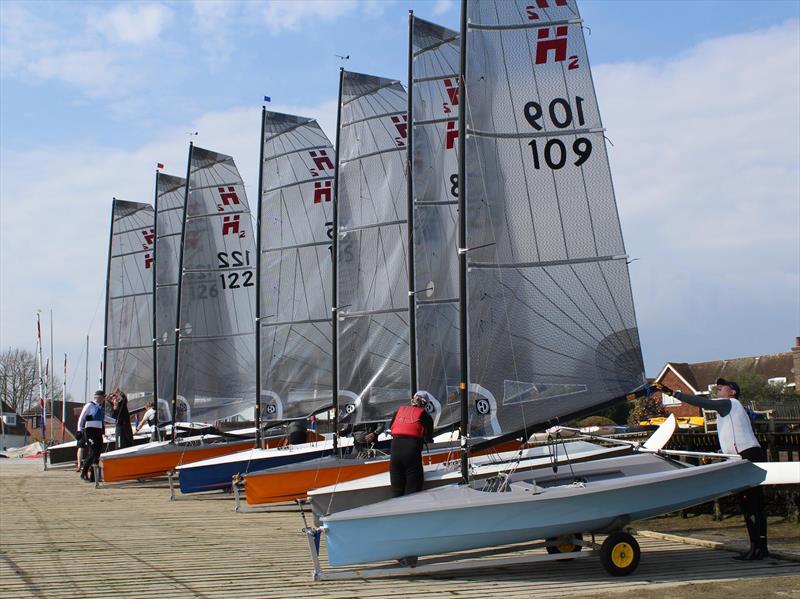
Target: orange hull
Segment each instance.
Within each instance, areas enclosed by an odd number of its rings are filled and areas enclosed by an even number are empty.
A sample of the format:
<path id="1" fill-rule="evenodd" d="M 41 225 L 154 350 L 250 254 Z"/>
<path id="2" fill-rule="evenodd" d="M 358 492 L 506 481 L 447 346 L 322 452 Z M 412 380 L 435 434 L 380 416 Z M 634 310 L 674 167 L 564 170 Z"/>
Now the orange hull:
<path id="1" fill-rule="evenodd" d="M 389 471 L 389 458 L 366 463 L 350 464 L 339 462 L 327 467 L 312 467 L 284 472 L 273 472 L 267 471 L 247 474 L 244 478 L 244 483 L 247 503 L 253 505 L 292 501 L 305 498 L 309 490 L 344 482 Z M 451 451 L 443 451 L 439 453 L 423 454 L 423 464 L 435 464 L 459 458 L 458 448 Z M 519 442 L 511 442 L 492 448 L 492 452 L 509 451 L 519 448 Z M 479 456 L 489 451 L 473 453 Z"/>
<path id="2" fill-rule="evenodd" d="M 181 465 L 242 451 L 254 446 L 254 440 L 246 440 L 195 446 L 168 445 L 156 451 L 148 453 L 123 455 L 110 457 L 101 456 L 102 477 L 104 482 L 119 482 L 123 481 L 166 476 L 167 472 Z M 275 437 L 268 440 L 267 447 L 276 447 L 284 443 L 286 437 Z"/>

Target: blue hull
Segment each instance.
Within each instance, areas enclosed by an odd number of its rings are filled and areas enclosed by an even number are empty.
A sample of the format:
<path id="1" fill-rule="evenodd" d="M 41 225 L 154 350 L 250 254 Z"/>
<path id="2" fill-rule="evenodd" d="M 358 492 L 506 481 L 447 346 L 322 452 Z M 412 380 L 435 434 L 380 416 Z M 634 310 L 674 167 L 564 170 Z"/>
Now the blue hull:
<path id="1" fill-rule="evenodd" d="M 465 486 L 449 486 L 334 514 L 323 519 L 329 562 L 333 566 L 389 560 L 517 543 L 581 532 L 600 532 L 635 520 L 659 515 L 694 505 L 759 484 L 764 472 L 745 460 L 627 476 L 620 472 L 616 478 L 588 482 L 585 486 L 558 486 L 525 490 L 520 486 L 507 493 L 487 493 Z M 361 539 L 371 539 L 368 543 L 357 542 Z"/>
<path id="2" fill-rule="evenodd" d="M 320 449 L 320 450 L 301 453 L 288 453 L 268 456 L 263 458 L 249 459 L 245 457 L 240 460 L 181 469 L 179 471 L 179 481 L 181 493 L 185 494 L 209 491 L 230 489 L 232 485 L 232 478 L 237 475 L 242 475 L 247 473 L 296 463 L 322 457 L 332 453 L 330 449 Z"/>

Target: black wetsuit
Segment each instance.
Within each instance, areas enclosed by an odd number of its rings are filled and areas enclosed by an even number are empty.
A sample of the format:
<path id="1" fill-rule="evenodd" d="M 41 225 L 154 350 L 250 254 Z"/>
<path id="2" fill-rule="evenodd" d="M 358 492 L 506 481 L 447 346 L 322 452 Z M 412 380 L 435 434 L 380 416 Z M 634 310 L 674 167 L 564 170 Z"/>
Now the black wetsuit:
<path id="1" fill-rule="evenodd" d="M 432 440 L 433 428 L 433 419 L 427 412 L 423 412 L 419 419 L 424 429 L 424 438 L 419 438 L 397 435 L 393 435 L 391 446 L 390 471 L 390 479 L 393 496 L 397 497 L 416 492 L 422 490 L 424 482 L 424 473 L 421 454 L 424 442 Z"/>
<path id="2" fill-rule="evenodd" d="M 287 432 L 287 440 L 288 444 L 293 445 L 305 443 L 307 442 L 307 421 L 303 419 L 304 420 L 295 420 L 288 425 Z"/>
<path id="3" fill-rule="evenodd" d="M 127 397 L 119 397 L 112 409 L 112 415 L 116 421 L 115 429 L 116 445 L 116 449 L 128 447 L 133 445 L 133 434 L 130 421 L 130 416 L 127 403 Z"/>

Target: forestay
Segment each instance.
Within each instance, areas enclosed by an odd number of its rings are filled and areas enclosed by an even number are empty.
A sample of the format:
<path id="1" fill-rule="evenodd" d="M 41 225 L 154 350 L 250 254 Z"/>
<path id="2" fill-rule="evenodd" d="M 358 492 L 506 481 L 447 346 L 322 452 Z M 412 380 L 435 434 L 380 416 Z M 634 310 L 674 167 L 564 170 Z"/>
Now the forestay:
<path id="1" fill-rule="evenodd" d="M 156 183 L 156 202 L 155 275 L 155 326 L 156 360 L 156 390 L 159 401 L 159 421 L 167 421 L 162 415 L 168 415 L 173 394 L 174 378 L 175 326 L 177 314 L 177 294 L 179 255 L 184 204 L 186 179 L 158 172 Z"/>
<path id="2" fill-rule="evenodd" d="M 578 12 L 574 0 L 502 1 L 467 0 L 466 143 L 466 226 L 468 254 L 468 322 L 470 399 L 482 415 L 480 423 L 486 433 L 515 430 L 586 412 L 613 401 L 643 383 L 643 366 L 626 259 L 599 113 Z"/>
<path id="3" fill-rule="evenodd" d="M 355 420 L 378 421 L 390 418 L 397 407 L 410 398 L 407 256 L 406 181 L 407 94 L 398 81 L 344 71 L 342 78 L 338 188 L 337 284 L 339 404 L 346 407 L 342 412 L 355 411 Z"/>
<path id="4" fill-rule="evenodd" d="M 412 181 L 414 204 L 413 222 L 414 290 L 416 313 L 416 345 L 419 388 L 426 390 L 434 397 L 434 414 L 436 426 L 441 427 L 459 421 L 459 323 L 457 249 L 457 170 L 459 35 L 455 32 L 412 16 L 411 22 L 412 82 L 411 88 L 413 140 L 411 149 Z"/>
<path id="5" fill-rule="evenodd" d="M 270 420 L 303 418 L 333 403 L 331 390 L 332 358 L 331 279 L 332 207 L 335 155 L 332 145 L 315 120 L 281 113 L 265 112 L 261 212 L 261 300 L 260 304 L 261 348 L 261 390 L 263 419 Z"/>
<path id="6" fill-rule="evenodd" d="M 250 211 L 242 180 L 231 157 L 194 146 L 190 152 L 189 180 L 186 201 L 179 301 L 179 323 L 177 381 L 178 421 L 186 420 L 211 422 L 240 414 L 250 420 L 255 400 L 255 278 L 256 253 Z"/>
<path id="7" fill-rule="evenodd" d="M 107 286 L 103 386 L 107 394 L 120 387 L 128 396 L 130 410 L 140 409 L 153 395 L 153 366 L 152 323 L 153 290 L 152 281 L 154 229 L 154 208 L 147 204 L 114 199 L 112 209 L 112 219 L 107 277 Z"/>

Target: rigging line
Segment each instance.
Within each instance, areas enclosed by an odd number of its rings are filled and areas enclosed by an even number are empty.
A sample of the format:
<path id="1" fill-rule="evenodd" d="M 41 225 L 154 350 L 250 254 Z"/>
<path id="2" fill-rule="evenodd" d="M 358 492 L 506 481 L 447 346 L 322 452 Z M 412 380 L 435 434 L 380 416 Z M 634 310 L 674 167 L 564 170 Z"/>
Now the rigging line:
<path id="1" fill-rule="evenodd" d="M 368 153 L 361 155 L 355 156 L 345 160 L 341 161 L 342 166 L 358 160 L 359 161 L 375 156 L 383 154 L 397 152 L 405 150 L 405 146 L 397 146 L 381 150 Z"/>
<path id="2" fill-rule="evenodd" d="M 485 25 L 473 22 L 470 22 L 469 29 L 490 32 L 496 32 L 501 34 L 506 31 L 524 29 L 537 29 L 548 26 L 553 26 L 575 24 L 579 24 L 583 21 L 577 17 L 570 19 L 563 19 L 548 21 L 543 21 L 539 20 L 534 23 L 507 24 L 489 25 Z"/>
<path id="3" fill-rule="evenodd" d="M 386 112 L 373 114 L 365 117 L 349 121 L 343 124 L 343 127 L 349 127 L 356 124 L 373 120 L 379 120 L 387 117 L 401 115 L 407 112 L 404 108 L 403 110 L 394 110 Z"/>

